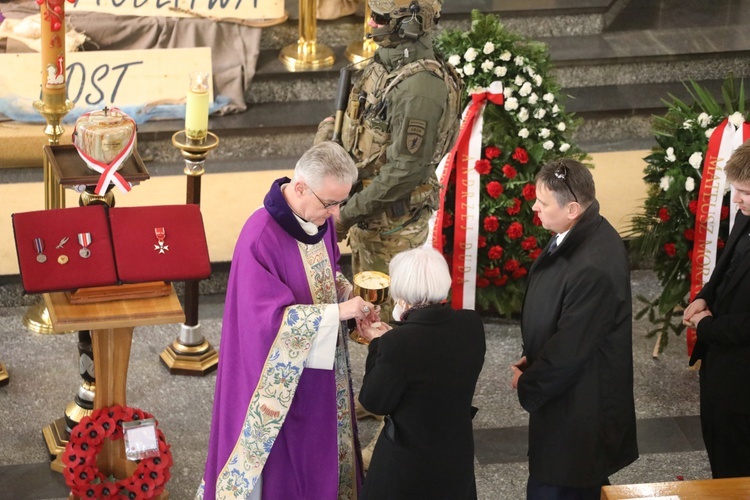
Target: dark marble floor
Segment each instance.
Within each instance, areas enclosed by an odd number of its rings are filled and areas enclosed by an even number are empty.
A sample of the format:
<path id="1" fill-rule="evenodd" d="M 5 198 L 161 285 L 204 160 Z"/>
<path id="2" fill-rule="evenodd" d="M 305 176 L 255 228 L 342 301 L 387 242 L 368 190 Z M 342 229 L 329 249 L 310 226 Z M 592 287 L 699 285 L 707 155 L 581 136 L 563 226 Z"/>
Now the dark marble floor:
<path id="1" fill-rule="evenodd" d="M 0 499 L 17 500 L 62 499 L 68 494 L 61 475 L 51 472 L 41 429 L 60 415 L 80 383 L 77 371 L 74 335 L 38 335 L 25 330 L 21 323 L 25 307 L 0 307 L 0 350 L 12 380 L 0 392 Z M 666 352 L 658 360 L 651 357 L 654 341 L 644 336 L 650 325 L 644 320 L 634 321 L 634 380 L 640 459 L 610 478 L 614 484 L 673 481 L 679 476 L 689 479 L 707 479 L 710 475 L 698 423 L 697 372 L 688 369 L 683 339 L 673 338 Z M 148 411 L 155 415 L 173 451 L 175 462 L 169 487 L 170 499 L 181 500 L 191 499 L 203 471 L 215 379 L 215 374 L 199 377 L 171 376 L 158 360 L 158 354 L 177 334 L 177 325 L 155 326 L 135 329 L 128 375 L 128 404 Z M 509 383 L 509 364 L 517 358 L 520 347 L 520 330 L 517 322 L 485 318 L 487 349 L 484 367 L 475 393 L 474 404 L 480 408 L 474 420 L 476 451 L 475 466 L 479 496 L 483 500 L 517 500 L 523 498 L 527 471 L 526 455 L 528 415 L 521 408 Z M 200 319 L 205 337 L 215 346 L 219 346 L 223 300 L 223 294 L 201 296 Z M 657 280 L 651 271 L 638 270 L 632 274 L 633 293 L 651 298 L 658 290 Z M 355 345 L 351 348 L 353 383 L 356 390 L 361 384 L 366 354 L 364 347 Z M 367 443 L 377 427 L 373 420 L 360 421 L 360 439 Z"/>

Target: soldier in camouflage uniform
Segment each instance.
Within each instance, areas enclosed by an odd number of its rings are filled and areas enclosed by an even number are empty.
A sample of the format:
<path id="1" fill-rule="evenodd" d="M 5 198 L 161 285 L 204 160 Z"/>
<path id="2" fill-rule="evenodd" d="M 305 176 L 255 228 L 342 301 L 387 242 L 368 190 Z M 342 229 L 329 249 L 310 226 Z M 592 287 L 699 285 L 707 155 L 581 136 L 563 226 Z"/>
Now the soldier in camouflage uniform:
<path id="1" fill-rule="evenodd" d="M 379 46 L 372 61 L 365 67 L 359 80 L 351 90 L 341 132 L 342 145 L 354 158 L 359 170 L 359 179 L 348 202 L 341 209 L 337 227 L 339 241 L 348 235 L 352 254 L 353 273 L 369 270 L 387 273 L 390 260 L 397 253 L 423 245 L 427 239 L 429 215 L 437 208 L 439 188 L 435 173 L 437 163 L 453 144 L 459 126 L 461 81 L 452 68 L 434 52 L 431 30 L 439 15 L 442 0 L 368 0 L 372 13 L 369 23 L 372 29 L 373 39 Z M 329 118 L 320 124 L 315 143 L 331 138 L 333 122 Z M 383 304 L 380 317 L 385 321 L 390 321 L 391 304 Z"/>

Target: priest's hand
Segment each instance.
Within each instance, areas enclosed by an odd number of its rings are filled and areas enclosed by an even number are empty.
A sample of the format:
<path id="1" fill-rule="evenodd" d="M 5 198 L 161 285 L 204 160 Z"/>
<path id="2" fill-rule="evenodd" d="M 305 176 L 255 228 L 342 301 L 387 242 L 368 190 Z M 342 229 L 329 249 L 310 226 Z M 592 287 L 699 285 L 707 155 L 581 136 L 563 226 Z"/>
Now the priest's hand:
<path id="1" fill-rule="evenodd" d="M 357 320 L 363 320 L 369 317 L 376 307 L 371 303 L 366 301 L 357 295 L 356 297 L 338 304 L 339 312 L 339 318 L 342 322 L 353 318 Z"/>

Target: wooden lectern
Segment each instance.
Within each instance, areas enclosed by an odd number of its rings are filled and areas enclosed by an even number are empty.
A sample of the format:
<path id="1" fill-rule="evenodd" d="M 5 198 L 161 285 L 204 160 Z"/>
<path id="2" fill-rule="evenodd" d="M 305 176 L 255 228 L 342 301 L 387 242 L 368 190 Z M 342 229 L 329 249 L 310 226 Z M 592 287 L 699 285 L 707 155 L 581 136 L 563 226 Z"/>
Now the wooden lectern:
<path id="1" fill-rule="evenodd" d="M 167 296 L 80 304 L 71 304 L 65 292 L 44 294 L 44 300 L 50 314 L 53 330 L 57 332 L 76 330 L 91 330 L 96 386 L 94 401 L 94 409 L 117 405 L 126 405 L 126 382 L 134 327 L 163 324 L 182 323 L 186 320 L 179 301 L 173 289 Z M 105 474 L 111 474 L 118 478 L 128 477 L 135 470 L 136 464 L 126 459 L 123 441 L 106 440 L 98 457 L 98 468 Z M 159 499 L 168 499 L 166 489 Z M 60 454 L 56 460 L 61 460 Z"/>
<path id="2" fill-rule="evenodd" d="M 608 486 L 602 487 L 601 500 L 669 499 L 690 500 L 706 500 L 713 499 L 717 500 L 744 499 L 750 498 L 750 477 L 737 478 L 684 481 Z"/>

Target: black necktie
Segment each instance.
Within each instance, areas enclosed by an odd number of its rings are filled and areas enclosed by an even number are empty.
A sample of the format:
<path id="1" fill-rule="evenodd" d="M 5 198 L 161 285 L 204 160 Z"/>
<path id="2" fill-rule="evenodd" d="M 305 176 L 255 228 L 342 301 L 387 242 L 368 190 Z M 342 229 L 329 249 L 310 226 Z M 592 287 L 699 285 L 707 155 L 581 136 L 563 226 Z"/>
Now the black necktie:
<path id="1" fill-rule="evenodd" d="M 549 248 L 549 253 L 553 253 L 556 249 L 558 245 L 558 240 L 557 236 L 554 236 Z"/>

